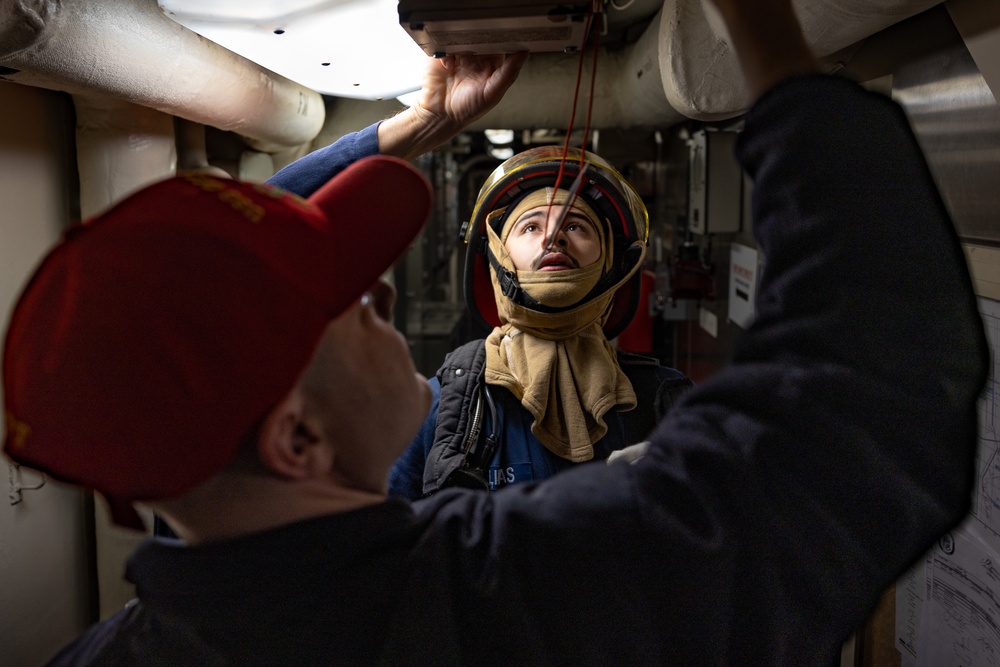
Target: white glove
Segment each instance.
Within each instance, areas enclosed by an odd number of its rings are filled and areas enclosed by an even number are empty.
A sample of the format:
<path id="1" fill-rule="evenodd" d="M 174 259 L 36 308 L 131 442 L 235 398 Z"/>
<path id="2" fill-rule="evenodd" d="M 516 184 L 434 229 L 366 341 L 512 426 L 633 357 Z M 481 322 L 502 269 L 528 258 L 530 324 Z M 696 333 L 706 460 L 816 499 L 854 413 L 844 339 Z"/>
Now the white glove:
<path id="1" fill-rule="evenodd" d="M 650 441 L 643 441 L 612 452 L 607 459 L 607 465 L 616 462 L 634 463 L 645 455 L 650 445 Z"/>

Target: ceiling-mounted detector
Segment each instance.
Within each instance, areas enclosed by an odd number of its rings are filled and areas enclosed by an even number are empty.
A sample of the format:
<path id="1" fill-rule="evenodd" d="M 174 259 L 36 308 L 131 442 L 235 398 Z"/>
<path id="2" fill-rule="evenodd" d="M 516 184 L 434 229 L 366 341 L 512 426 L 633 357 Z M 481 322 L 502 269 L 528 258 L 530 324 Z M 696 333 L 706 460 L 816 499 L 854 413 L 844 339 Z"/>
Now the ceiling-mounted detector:
<path id="1" fill-rule="evenodd" d="M 458 0 L 398 0 L 399 22 L 426 54 L 437 57 L 460 52 L 489 53 L 510 53 L 520 51 L 545 52 L 569 52 L 578 50 L 583 43 L 587 16 L 593 2 L 574 2 L 558 3 L 534 0 L 490 0 L 474 3 Z"/>

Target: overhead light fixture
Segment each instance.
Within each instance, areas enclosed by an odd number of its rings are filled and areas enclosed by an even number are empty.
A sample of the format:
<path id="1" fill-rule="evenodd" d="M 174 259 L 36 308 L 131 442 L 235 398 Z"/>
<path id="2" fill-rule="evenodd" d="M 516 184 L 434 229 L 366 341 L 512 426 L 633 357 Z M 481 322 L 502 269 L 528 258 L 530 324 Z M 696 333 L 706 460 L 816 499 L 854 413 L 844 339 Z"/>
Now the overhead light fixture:
<path id="1" fill-rule="evenodd" d="M 479 53 L 509 53 L 524 50 L 536 52 L 556 51 L 573 52 L 583 43 L 586 21 L 594 3 L 584 0 L 479 0 L 472 2 L 465 0 L 399 0 L 398 8 L 399 22 L 428 55 L 444 55 L 468 51 Z"/>
<path id="2" fill-rule="evenodd" d="M 488 154 L 495 159 L 503 161 L 513 157 L 514 153 L 514 149 L 511 147 L 499 147 L 490 145 L 487 149 Z"/>
<path id="3" fill-rule="evenodd" d="M 170 18 L 208 39 L 270 70 L 323 94 L 367 100 L 391 99 L 420 88 L 427 57 L 399 23 L 396 0 L 292 0 L 288 1 L 236 0 L 159 0 L 160 6 Z"/>
<path id="4" fill-rule="evenodd" d="M 486 148 L 487 153 L 494 158 L 502 161 L 514 156 L 514 150 L 511 145 L 514 140 L 514 131 L 510 129 L 484 129 L 484 135 L 489 144 Z"/>
<path id="5" fill-rule="evenodd" d="M 514 131 L 510 129 L 484 129 L 484 135 L 491 144 L 498 146 L 511 144 L 514 140 Z"/>

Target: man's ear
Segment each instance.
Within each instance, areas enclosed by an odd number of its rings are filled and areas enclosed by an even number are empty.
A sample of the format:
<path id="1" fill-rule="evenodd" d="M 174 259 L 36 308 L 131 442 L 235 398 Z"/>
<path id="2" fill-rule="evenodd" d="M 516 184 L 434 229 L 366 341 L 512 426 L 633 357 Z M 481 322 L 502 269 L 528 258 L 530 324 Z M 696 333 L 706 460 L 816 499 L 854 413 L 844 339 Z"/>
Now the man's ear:
<path id="1" fill-rule="evenodd" d="M 303 479 L 309 476 L 314 468 L 313 455 L 317 439 L 303 426 L 304 398 L 300 389 L 294 388 L 289 395 L 270 412 L 264 421 L 259 433 L 257 445 L 260 459 L 264 465 L 282 477 L 294 479 Z"/>

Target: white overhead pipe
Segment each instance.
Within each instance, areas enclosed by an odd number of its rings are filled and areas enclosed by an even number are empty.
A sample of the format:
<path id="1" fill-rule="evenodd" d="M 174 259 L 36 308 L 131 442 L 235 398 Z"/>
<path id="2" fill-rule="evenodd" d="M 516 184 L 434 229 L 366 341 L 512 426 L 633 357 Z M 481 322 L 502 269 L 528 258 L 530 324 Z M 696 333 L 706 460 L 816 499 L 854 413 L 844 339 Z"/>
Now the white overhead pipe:
<path id="1" fill-rule="evenodd" d="M 81 219 L 85 219 L 95 216 L 132 193 L 148 185 L 173 175 L 178 165 L 173 117 L 149 108 L 108 97 L 77 94 L 73 98 L 76 115 L 76 151 L 80 188 Z"/>
<path id="2" fill-rule="evenodd" d="M 683 116 L 670 106 L 664 93 L 661 78 L 658 40 L 661 11 L 657 14 L 637 41 L 619 50 L 611 51 L 602 47 L 598 53 L 591 126 L 597 128 L 661 127 L 683 120 Z M 583 63 L 579 97 L 573 127 L 581 129 L 585 125 L 593 59 L 593 53 L 589 48 L 584 54 L 533 53 L 523 68 L 517 80 L 497 107 L 473 125 L 469 129 L 506 128 L 524 129 L 530 128 L 566 129 L 570 121 L 577 74 L 581 59 Z"/>
<path id="3" fill-rule="evenodd" d="M 73 92 L 104 93 L 206 125 L 241 133 L 259 150 L 272 151 L 309 142 L 318 134 L 325 115 L 321 97 L 315 92 L 276 75 L 204 39 L 164 16 L 153 0 L 116 0 L 109 2 L 22 0 L 0 0 L 0 67 L 1 77 L 27 84 Z M 749 104 L 739 67 L 722 24 L 705 0 L 666 0 L 638 41 L 617 51 L 600 50 L 591 123 L 594 128 L 664 127 L 685 118 L 716 121 L 743 113 Z M 495 127 L 565 129 L 569 123 L 580 54 L 535 53 L 502 103 L 470 129 Z M 821 59 L 937 4 L 940 0 L 796 0 L 795 4 L 807 41 Z M 580 96 L 574 128 L 585 124 L 592 54 L 585 53 Z"/>
<path id="4" fill-rule="evenodd" d="M 665 127 L 686 117 L 706 121 L 728 119 L 745 112 L 750 104 L 743 78 L 721 19 L 708 0 L 667 0 L 637 42 L 618 51 L 600 51 L 592 123 L 595 128 Z M 579 55 L 535 53 L 501 104 L 470 129 L 503 128 L 567 128 Z M 938 5 L 941 0 L 795 0 L 794 5 L 808 44 L 820 60 L 905 19 Z M 583 127 L 586 96 L 582 96 L 574 127 Z M 589 90 L 590 54 L 586 55 L 582 91 Z M 826 63 L 829 70 L 837 69 L 836 63 Z"/>
<path id="5" fill-rule="evenodd" d="M 671 106 L 686 116 L 702 120 L 715 120 L 729 118 L 744 112 L 750 103 L 740 68 L 721 17 L 709 0 L 665 0 L 660 28 L 660 66 L 663 88 Z M 816 58 L 822 59 L 898 22 L 916 15 L 938 4 L 941 0 L 795 0 L 793 4 L 807 42 Z M 836 69 L 836 63 L 827 63 L 829 69 Z"/>
<path id="6" fill-rule="evenodd" d="M 163 15 L 155 0 L 111 0 L 96 2 L 85 0 L 0 0 L 0 77 L 23 84 L 87 95 L 102 94 L 239 134 L 260 150 L 272 151 L 309 142 L 320 132 L 326 114 L 321 96 L 314 91 L 270 71 L 207 40 Z"/>

